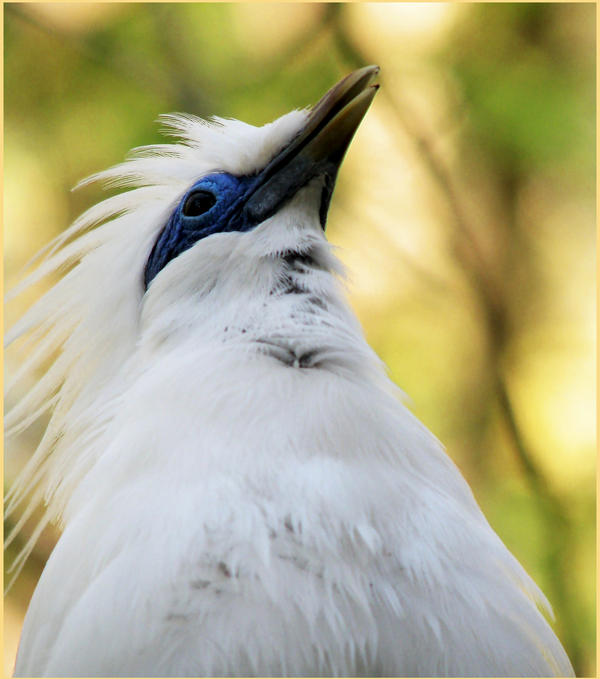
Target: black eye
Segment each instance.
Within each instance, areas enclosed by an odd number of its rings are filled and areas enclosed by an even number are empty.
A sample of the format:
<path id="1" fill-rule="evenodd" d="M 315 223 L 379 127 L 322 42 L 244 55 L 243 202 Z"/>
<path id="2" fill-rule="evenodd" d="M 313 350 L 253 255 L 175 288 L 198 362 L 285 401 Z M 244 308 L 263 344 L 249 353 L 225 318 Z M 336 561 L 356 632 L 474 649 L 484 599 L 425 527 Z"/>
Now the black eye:
<path id="1" fill-rule="evenodd" d="M 183 215 L 189 217 L 193 217 L 201 215 L 208 211 L 216 202 L 215 196 L 210 192 L 203 190 L 198 190 L 191 193 L 187 198 L 183 206 Z"/>

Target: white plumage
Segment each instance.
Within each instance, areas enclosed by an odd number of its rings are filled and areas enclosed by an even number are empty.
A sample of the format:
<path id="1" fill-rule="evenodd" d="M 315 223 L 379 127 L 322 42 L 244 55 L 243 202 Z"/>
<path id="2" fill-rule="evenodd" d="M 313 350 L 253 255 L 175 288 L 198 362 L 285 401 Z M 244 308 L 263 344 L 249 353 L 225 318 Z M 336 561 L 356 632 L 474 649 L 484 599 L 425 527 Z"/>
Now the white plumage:
<path id="1" fill-rule="evenodd" d="M 191 116 L 166 116 L 162 119 L 181 142 L 139 149 L 125 163 L 92 177 L 134 189 L 107 199 L 84 214 L 52 246 L 47 257 L 23 285 L 67 267 L 65 275 L 12 329 L 9 340 L 25 336 L 31 341 L 30 357 L 15 379 L 16 386 L 51 355 L 59 356 L 32 390 L 7 415 L 7 425 L 19 432 L 49 408 L 53 414 L 42 442 L 11 493 L 11 511 L 31 491 L 33 504 L 48 503 L 43 523 L 59 520 L 65 529 L 44 570 L 27 613 L 16 668 L 16 676 L 563 676 L 573 674 L 566 654 L 535 603 L 550 609 L 542 594 L 486 522 L 463 478 L 435 439 L 402 404 L 348 306 L 339 280 L 340 266 L 324 236 L 318 216 L 324 181 L 317 175 L 283 200 L 277 211 L 250 230 L 212 233 L 167 262 L 144 291 L 144 270 L 153 246 L 189 188 L 211 172 L 253 177 L 301 136 L 315 114 L 298 110 L 260 128 L 221 118 L 208 123 Z M 370 68 L 353 74 L 334 91 L 334 105 L 351 85 L 357 92 L 340 103 L 350 109 L 377 70 Z"/>

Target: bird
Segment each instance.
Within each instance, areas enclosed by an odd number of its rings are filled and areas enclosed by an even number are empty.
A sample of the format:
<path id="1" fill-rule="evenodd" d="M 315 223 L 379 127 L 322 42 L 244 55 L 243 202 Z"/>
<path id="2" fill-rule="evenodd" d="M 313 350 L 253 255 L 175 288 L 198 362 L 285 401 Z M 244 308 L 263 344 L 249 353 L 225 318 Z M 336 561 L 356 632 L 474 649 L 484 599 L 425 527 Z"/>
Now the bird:
<path id="1" fill-rule="evenodd" d="M 8 387 L 24 393 L 6 416 L 6 427 L 18 434 L 46 413 L 49 422 L 37 448 L 8 494 L 7 513 L 21 512 L 16 532 L 41 504 L 43 516 L 16 564 L 21 566 L 43 528 L 54 522 L 62 531 L 40 577 L 26 614 L 14 676 L 110 677 L 295 676 L 573 676 L 569 659 L 546 617 L 552 616 L 548 600 L 487 522 L 463 476 L 434 435 L 409 411 L 349 306 L 343 268 L 325 234 L 328 211 L 343 158 L 378 89 L 378 66 L 366 66 L 346 75 L 311 108 L 294 110 L 261 127 L 223 118 L 202 119 L 188 114 L 165 114 L 160 120 L 173 141 L 134 149 L 124 162 L 86 179 L 122 189 L 86 211 L 42 252 L 36 266 L 12 292 L 16 296 L 50 275 L 58 279 L 9 330 L 6 342 L 25 341 L 28 355 Z"/>

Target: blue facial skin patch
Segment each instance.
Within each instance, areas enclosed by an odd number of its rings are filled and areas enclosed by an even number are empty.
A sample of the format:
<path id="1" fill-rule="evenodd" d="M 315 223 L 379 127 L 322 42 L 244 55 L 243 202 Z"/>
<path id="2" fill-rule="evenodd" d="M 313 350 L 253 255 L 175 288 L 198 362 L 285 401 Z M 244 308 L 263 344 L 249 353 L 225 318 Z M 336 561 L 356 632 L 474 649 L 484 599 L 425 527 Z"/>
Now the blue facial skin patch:
<path id="1" fill-rule="evenodd" d="M 171 216 L 156 242 L 148 259 L 144 274 L 144 284 L 146 290 L 152 280 L 169 262 L 201 239 L 216 233 L 238 231 L 248 231 L 260 223 L 243 209 L 248 197 L 253 191 L 258 180 L 256 176 L 244 177 L 236 177 L 226 173 L 218 173 L 205 176 L 188 190 Z"/>
<path id="2" fill-rule="evenodd" d="M 169 262 L 201 239 L 216 233 L 249 231 L 277 212 L 280 207 L 315 177 L 320 176 L 323 182 L 319 212 L 321 227 L 325 230 L 326 218 L 339 164 L 339 158 L 315 160 L 310 153 L 303 153 L 301 149 L 291 160 L 284 153 L 277 156 L 259 173 L 249 176 L 237 177 L 227 173 L 217 173 L 205 176 L 193 185 L 185 194 L 160 234 L 149 256 L 144 273 L 144 285 L 146 291 L 154 278 Z"/>

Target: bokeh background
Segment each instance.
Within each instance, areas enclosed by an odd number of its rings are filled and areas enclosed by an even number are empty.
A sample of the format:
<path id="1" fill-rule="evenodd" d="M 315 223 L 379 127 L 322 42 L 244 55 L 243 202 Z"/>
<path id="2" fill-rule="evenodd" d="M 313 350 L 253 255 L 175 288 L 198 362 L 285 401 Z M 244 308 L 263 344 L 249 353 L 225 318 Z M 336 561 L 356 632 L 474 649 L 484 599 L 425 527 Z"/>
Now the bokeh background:
<path id="1" fill-rule="evenodd" d="M 5 284 L 10 287 L 29 258 L 102 194 L 99 186 L 69 191 L 80 178 L 120 161 L 131 147 L 160 141 L 156 116 L 167 111 L 235 117 L 257 125 L 311 103 L 348 71 L 373 62 L 381 65 L 381 89 L 346 158 L 329 218 L 328 234 L 349 269 L 349 296 L 370 341 L 410 400 L 411 408 L 442 441 L 470 483 L 491 524 L 541 586 L 554 606 L 557 630 L 579 675 L 595 676 L 595 40 L 595 4 L 252 4 L 4 4 L 5 164 L 4 242 Z M 47 530 L 5 600 L 5 674 L 11 673 L 22 619 L 36 581 L 57 535 Z M 6 448 L 5 489 L 36 444 L 45 422 L 40 421 Z M 5 307 L 5 322 L 9 325 L 32 299 L 27 295 Z M 9 567 L 31 528 L 6 551 Z M 8 353 L 5 364 L 8 375 L 20 359 Z M 7 406 L 19 395 L 8 394 Z"/>

